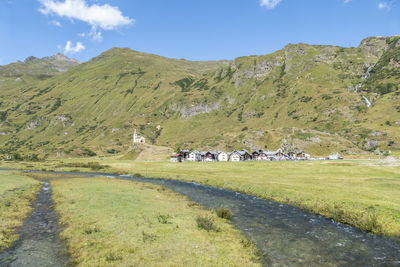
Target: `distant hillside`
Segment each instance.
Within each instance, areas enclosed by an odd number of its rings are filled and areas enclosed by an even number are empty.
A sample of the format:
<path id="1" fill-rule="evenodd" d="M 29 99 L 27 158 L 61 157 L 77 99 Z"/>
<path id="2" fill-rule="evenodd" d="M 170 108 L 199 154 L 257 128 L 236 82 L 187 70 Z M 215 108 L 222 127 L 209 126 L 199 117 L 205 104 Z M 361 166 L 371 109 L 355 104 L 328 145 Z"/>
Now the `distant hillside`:
<path id="1" fill-rule="evenodd" d="M 68 71 L 71 68 L 81 63 L 75 59 L 71 59 L 59 53 L 53 56 L 45 57 L 40 59 L 32 56 L 27 58 L 22 62 L 19 61 L 5 66 L 0 66 L 0 76 L 5 77 L 14 77 L 19 78 L 25 76 L 31 76 L 36 77 L 40 79 L 48 78 L 57 74 Z"/>
<path id="2" fill-rule="evenodd" d="M 29 59 L 24 63 L 16 63 L 0 68 L 0 147 L 3 155 L 19 151 L 25 154 L 33 153 L 68 156 L 102 154 L 126 153 L 130 146 L 132 132 L 135 127 L 153 144 L 175 148 L 218 149 L 230 150 L 246 147 L 250 149 L 284 147 L 288 149 L 303 149 L 317 156 L 331 152 L 352 153 L 379 150 L 400 150 L 400 92 L 399 88 L 400 54 L 400 37 L 374 37 L 363 40 L 358 48 L 348 48 L 299 44 L 291 44 L 272 54 L 237 58 L 233 61 L 194 62 L 167 58 L 120 48 L 114 48 L 83 64 L 68 60 L 53 73 L 55 65 L 44 63 L 45 59 Z"/>

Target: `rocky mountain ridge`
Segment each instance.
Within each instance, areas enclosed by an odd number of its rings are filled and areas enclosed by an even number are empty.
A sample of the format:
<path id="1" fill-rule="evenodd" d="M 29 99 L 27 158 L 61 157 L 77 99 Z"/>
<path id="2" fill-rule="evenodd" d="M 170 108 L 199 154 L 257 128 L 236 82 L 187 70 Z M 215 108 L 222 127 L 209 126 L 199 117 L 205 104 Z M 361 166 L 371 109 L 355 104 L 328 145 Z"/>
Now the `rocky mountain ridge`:
<path id="1" fill-rule="evenodd" d="M 400 149 L 400 116 L 399 95 L 400 37 L 374 37 L 363 40 L 359 47 L 347 48 L 333 46 L 290 44 L 278 51 L 268 55 L 240 57 L 232 61 L 217 61 L 195 62 L 142 53 L 125 48 L 114 48 L 82 64 L 72 64 L 68 71 L 46 76 L 38 76 L 37 72 L 46 70 L 38 68 L 34 75 L 24 73 L 25 69 L 19 69 L 22 80 L 0 81 L 0 147 L 3 154 L 13 152 L 68 155 L 106 154 L 123 153 L 129 150 L 132 131 L 135 127 L 153 144 L 175 148 L 220 149 L 256 148 L 271 149 L 282 147 L 304 150 L 315 155 L 325 155 L 332 152 L 348 154 Z M 39 60 L 31 57 L 26 64 L 33 64 Z"/>

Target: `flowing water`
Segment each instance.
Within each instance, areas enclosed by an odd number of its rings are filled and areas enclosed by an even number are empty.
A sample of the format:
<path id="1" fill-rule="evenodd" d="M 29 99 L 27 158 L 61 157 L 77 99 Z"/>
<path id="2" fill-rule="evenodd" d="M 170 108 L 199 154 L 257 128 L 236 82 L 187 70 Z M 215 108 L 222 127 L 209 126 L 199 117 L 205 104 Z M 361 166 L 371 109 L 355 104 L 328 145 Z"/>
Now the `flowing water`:
<path id="1" fill-rule="evenodd" d="M 371 107 L 372 104 L 367 97 L 363 96 L 362 96 L 365 101 L 368 108 Z"/>
<path id="2" fill-rule="evenodd" d="M 274 202 L 227 190 L 202 185 L 195 183 L 172 180 L 145 178 L 139 178 L 125 175 L 76 173 L 76 175 L 103 176 L 116 179 L 122 179 L 143 182 L 148 182 L 164 186 L 190 198 L 194 201 L 206 207 L 215 209 L 222 207 L 229 208 L 234 214 L 232 221 L 233 225 L 254 241 L 262 254 L 263 264 L 271 266 L 400 266 L 400 241 L 366 233 L 360 230 L 317 215 L 305 212 L 295 207 Z"/>
<path id="3" fill-rule="evenodd" d="M 5 267 L 18 267 L 22 266 L 39 267 L 55 267 L 68 266 L 69 260 L 67 253 L 67 249 L 64 243 L 59 238 L 59 233 L 62 231 L 58 224 L 58 217 L 52 206 L 51 190 L 48 182 L 45 182 L 36 200 L 33 204 L 34 210 L 24 223 L 23 227 L 19 230 L 20 238 L 10 249 L 0 253 L 0 266 Z"/>

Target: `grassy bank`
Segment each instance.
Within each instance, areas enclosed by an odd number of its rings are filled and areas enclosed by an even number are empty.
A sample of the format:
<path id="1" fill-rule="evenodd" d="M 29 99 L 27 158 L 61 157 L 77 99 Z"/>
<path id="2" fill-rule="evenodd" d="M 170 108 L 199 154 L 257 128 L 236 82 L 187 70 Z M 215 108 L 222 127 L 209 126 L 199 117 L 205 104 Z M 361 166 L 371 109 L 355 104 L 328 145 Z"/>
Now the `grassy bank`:
<path id="1" fill-rule="evenodd" d="M 298 206 L 304 209 L 371 232 L 392 236 L 400 237 L 400 162 L 396 162 L 376 160 L 365 160 L 298 162 L 285 162 L 193 163 L 175 164 L 167 162 L 145 162 L 111 159 L 98 160 L 92 159 L 69 159 L 36 163 L 24 163 L 2 162 L 2 168 L 19 168 L 76 171 L 93 171 L 93 164 L 89 166 L 88 162 L 97 162 L 103 166 L 102 172 L 115 172 L 135 174 L 150 177 L 167 178 L 192 181 L 242 192 L 260 197 Z M 87 168 L 81 168 L 82 164 L 86 164 Z"/>
<path id="2" fill-rule="evenodd" d="M 22 225 L 24 220 L 32 210 L 31 203 L 35 198 L 41 187 L 40 183 L 31 178 L 7 172 L 1 172 L 0 175 L 0 251 L 7 248 L 19 238 L 15 230 Z"/>
<path id="3" fill-rule="evenodd" d="M 77 265 L 84 266 L 242 266 L 257 266 L 254 246 L 248 243 L 244 237 L 225 220 L 217 217 L 214 212 L 204 210 L 180 195 L 161 187 L 154 185 L 102 178 L 57 179 L 51 182 L 56 209 L 60 215 L 62 224 L 66 226 L 61 236 L 66 239 L 71 253 Z M 198 227 L 208 228 L 210 222 L 214 222 L 208 231 Z"/>
<path id="4" fill-rule="evenodd" d="M 388 164 L 378 161 L 348 161 L 296 162 L 254 162 L 232 163 L 192 163 L 176 164 L 165 162 L 142 162 L 107 160 L 101 163 L 106 164 L 119 171 L 151 177 L 169 178 L 189 181 L 193 181 L 246 193 L 252 195 L 298 206 L 304 209 L 374 233 L 400 237 L 400 167 L 395 164 Z"/>

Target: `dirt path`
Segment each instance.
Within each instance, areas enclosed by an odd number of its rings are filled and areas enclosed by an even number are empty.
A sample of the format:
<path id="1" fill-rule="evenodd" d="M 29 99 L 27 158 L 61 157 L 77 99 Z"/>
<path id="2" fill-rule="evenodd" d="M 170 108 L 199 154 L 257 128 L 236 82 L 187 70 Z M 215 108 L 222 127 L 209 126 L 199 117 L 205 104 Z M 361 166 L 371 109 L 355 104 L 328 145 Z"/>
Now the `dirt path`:
<path id="1" fill-rule="evenodd" d="M 0 266 L 28 266 L 32 267 L 41 266 L 67 266 L 69 261 L 66 248 L 64 243 L 60 241 L 58 237 L 61 230 L 58 224 L 58 217 L 52 206 L 51 190 L 47 181 L 43 187 L 34 203 L 34 210 L 25 223 L 19 232 L 20 238 L 12 248 L 1 253 L 0 254 Z"/>

